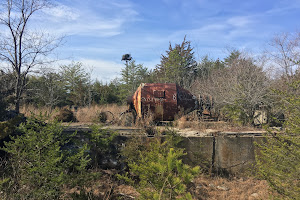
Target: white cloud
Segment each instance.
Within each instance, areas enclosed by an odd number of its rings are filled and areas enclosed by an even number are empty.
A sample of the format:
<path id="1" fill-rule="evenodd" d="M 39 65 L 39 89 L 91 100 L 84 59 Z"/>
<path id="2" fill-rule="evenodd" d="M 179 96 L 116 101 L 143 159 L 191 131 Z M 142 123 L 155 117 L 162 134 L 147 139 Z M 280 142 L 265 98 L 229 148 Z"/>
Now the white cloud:
<path id="1" fill-rule="evenodd" d="M 49 15 L 49 19 L 52 20 L 59 21 L 63 20 L 64 21 L 72 21 L 77 20 L 80 16 L 80 12 L 78 9 L 69 7 L 65 5 L 58 5 L 49 9 L 45 9 L 44 12 L 45 14 Z"/>
<path id="2" fill-rule="evenodd" d="M 148 68 L 148 70 L 151 70 L 155 69 L 156 65 L 160 63 L 160 59 L 155 59 L 153 60 L 140 63 L 143 64 L 144 67 Z M 141 62 L 137 62 L 138 64 Z"/>
<path id="3" fill-rule="evenodd" d="M 91 72 L 91 76 L 93 80 L 99 79 L 98 80 L 100 81 L 109 82 L 115 78 L 120 76 L 120 72 L 121 70 L 124 66 L 124 64 L 120 62 L 120 63 L 109 61 L 108 60 L 94 59 L 79 58 L 75 60 L 76 61 L 67 59 L 56 61 L 56 65 L 53 70 L 55 70 L 59 69 L 59 66 L 72 64 L 70 63 L 75 62 L 81 62 L 86 72 Z"/>
<path id="4" fill-rule="evenodd" d="M 202 32 L 215 31 L 221 31 L 225 29 L 226 29 L 227 25 L 223 23 L 221 23 L 223 24 L 218 23 L 214 24 L 209 24 L 204 26 L 199 29 L 198 30 Z"/>
<path id="5" fill-rule="evenodd" d="M 246 16 L 234 16 L 236 17 L 232 17 L 227 20 L 227 23 L 230 25 L 237 27 L 244 27 L 250 24 L 251 22 L 252 24 L 252 19 L 251 21 L 250 17 Z"/>
<path id="6" fill-rule="evenodd" d="M 125 66 L 121 63 L 118 63 L 110 61 L 104 60 L 97 60 L 89 59 L 81 58 L 83 59 L 79 59 L 78 61 L 83 63 L 84 66 L 89 68 L 92 69 L 92 78 L 104 81 L 109 81 L 114 79 L 115 78 L 120 76 L 120 73 L 121 69 Z"/>
<path id="7" fill-rule="evenodd" d="M 133 9 L 132 5 L 128 3 L 122 3 L 114 1 L 108 3 L 102 2 L 98 2 L 92 7 L 87 4 L 86 5 L 79 1 L 75 1 L 68 5 L 64 5 L 58 2 L 58 6 L 52 8 L 44 11 L 45 15 L 41 15 L 38 19 L 38 23 L 35 23 L 33 26 L 46 28 L 45 29 L 52 33 L 66 35 L 79 35 L 99 37 L 106 37 L 118 35 L 122 33 L 124 28 L 125 24 L 132 22 L 136 20 L 138 15 L 137 11 Z"/>
<path id="8" fill-rule="evenodd" d="M 48 27 L 48 31 L 50 29 L 51 32 L 53 32 L 65 35 L 80 35 L 89 36 L 104 37 L 117 35 L 121 33 L 122 33 L 121 27 L 123 22 L 121 20 L 117 19 L 109 20 L 103 19 L 97 18 L 99 19 L 84 19 L 78 20 L 69 24 L 58 24 L 56 25 L 60 27 L 57 29 L 52 28 L 54 27 Z"/>
<path id="9" fill-rule="evenodd" d="M 246 37 L 253 36 L 253 30 L 254 30 L 252 25 L 256 23 L 255 16 L 232 16 L 230 17 L 221 17 L 213 19 L 208 19 L 202 23 L 204 24 L 198 28 L 177 31 L 176 33 L 172 34 L 174 38 L 179 36 L 183 39 L 183 36 L 187 34 L 189 39 L 190 36 L 193 39 L 201 40 L 202 42 L 206 42 L 208 43 L 214 41 L 219 45 L 225 41 L 230 42 L 236 39 L 241 36 Z"/>
<path id="10" fill-rule="evenodd" d="M 272 15 L 270 16 L 276 15 L 285 14 L 292 11 L 298 10 L 300 8 L 300 4 L 299 0 L 290 0 L 288 1 L 280 1 L 280 3 L 276 6 L 270 9 L 266 12 L 263 14 L 268 15 Z"/>

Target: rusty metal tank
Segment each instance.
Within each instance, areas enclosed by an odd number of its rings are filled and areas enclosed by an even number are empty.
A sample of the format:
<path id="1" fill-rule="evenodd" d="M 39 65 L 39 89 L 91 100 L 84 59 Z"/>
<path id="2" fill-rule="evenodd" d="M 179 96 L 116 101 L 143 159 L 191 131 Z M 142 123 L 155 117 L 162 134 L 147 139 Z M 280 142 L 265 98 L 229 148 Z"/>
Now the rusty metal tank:
<path id="1" fill-rule="evenodd" d="M 169 121 L 173 120 L 179 114 L 185 114 L 199 108 L 199 104 L 197 98 L 188 91 L 173 83 L 142 83 L 131 97 L 128 98 L 127 102 L 130 106 L 130 109 L 134 109 L 138 118 L 143 118 L 146 116 L 151 116 L 156 121 Z"/>

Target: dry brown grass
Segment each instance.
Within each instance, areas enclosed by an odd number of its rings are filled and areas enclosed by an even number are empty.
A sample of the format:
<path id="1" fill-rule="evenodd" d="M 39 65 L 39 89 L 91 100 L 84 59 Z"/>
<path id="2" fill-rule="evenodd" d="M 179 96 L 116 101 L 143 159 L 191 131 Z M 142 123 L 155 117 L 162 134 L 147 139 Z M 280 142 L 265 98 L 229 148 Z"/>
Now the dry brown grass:
<path id="1" fill-rule="evenodd" d="M 188 191 L 191 193 L 195 200 L 260 200 L 275 199 L 272 197 L 276 196 L 278 200 L 279 199 L 284 199 L 275 193 L 270 191 L 270 187 L 268 185 L 266 181 L 253 178 L 235 178 L 229 179 L 218 177 L 211 177 L 202 174 L 195 179 L 188 187 Z M 85 192 L 92 194 L 95 199 L 138 199 L 140 195 L 133 186 L 125 185 L 121 183 L 121 182 L 114 178 L 114 174 L 118 173 L 118 171 L 112 170 L 102 170 L 102 177 L 90 184 L 90 186 L 84 188 Z M 80 193 L 79 188 L 66 189 L 66 195 L 73 193 Z"/>
<path id="2" fill-rule="evenodd" d="M 269 187 L 266 181 L 253 178 L 235 178 L 231 180 L 225 178 L 215 177 L 217 178 L 212 178 L 202 175 L 194 180 L 195 188 L 192 189 L 193 194 L 199 198 L 197 199 L 214 200 L 243 200 L 268 199 L 272 199 L 272 195 L 278 195 L 271 192 Z"/>
<path id="3" fill-rule="evenodd" d="M 92 122 L 97 121 L 97 120 L 99 113 L 108 111 L 112 113 L 116 119 L 119 117 L 120 113 L 126 111 L 127 107 L 128 106 L 119 106 L 115 104 L 109 104 L 107 105 L 95 105 L 90 107 L 86 107 L 78 108 L 78 110 L 76 114 L 76 117 L 79 122 Z"/>
<path id="4" fill-rule="evenodd" d="M 180 129 L 191 128 L 195 130 L 203 131 L 208 129 L 212 129 L 216 131 L 230 131 L 234 132 L 245 131 L 256 131 L 260 129 L 252 127 L 239 126 L 235 126 L 229 123 L 222 121 L 200 121 L 195 117 L 195 113 L 192 113 L 181 117 L 178 117 L 182 114 L 178 114 L 175 121 L 173 123 L 175 127 Z M 121 113 L 127 110 L 127 105 L 121 106 L 114 104 L 110 104 L 106 105 L 95 105 L 88 107 L 82 107 L 77 109 L 77 111 L 71 109 L 74 113 L 74 115 L 79 123 L 90 123 L 99 122 L 99 113 L 108 111 L 112 113 L 114 117 L 114 121 L 116 124 L 124 126 L 125 124 L 120 117 L 120 113 Z M 59 114 L 61 108 L 50 109 L 49 107 L 44 107 L 38 108 L 32 105 L 25 105 L 19 110 L 28 117 L 32 114 L 32 113 L 36 115 L 40 114 L 47 115 L 52 119 Z M 151 114 L 147 116 L 142 120 L 137 120 L 135 124 L 129 126 L 150 127 L 154 126 L 153 117 Z M 107 113 L 108 121 L 111 121 L 112 117 L 111 113 Z M 132 115 L 131 113 L 126 115 Z"/>
<path id="5" fill-rule="evenodd" d="M 95 105 L 88 107 L 86 107 L 78 108 L 76 112 L 74 109 L 70 109 L 73 111 L 76 118 L 78 122 L 85 123 L 97 122 L 97 120 L 99 113 L 108 111 L 112 113 L 114 116 L 115 120 L 117 120 L 121 112 L 124 112 L 127 108 L 127 106 L 119 106 L 115 104 L 110 104 L 106 105 Z M 41 113 L 50 117 L 50 119 L 54 119 L 54 117 L 58 115 L 58 114 L 62 108 L 59 108 L 51 109 L 48 107 L 44 107 L 38 108 L 32 105 L 24 105 L 20 110 L 21 114 L 22 113 L 27 117 L 33 114 L 38 115 Z M 109 119 L 110 118 L 112 116 L 108 115 Z"/>
<path id="6" fill-rule="evenodd" d="M 94 170 L 101 173 L 101 177 L 100 179 L 88 182 L 83 188 L 76 187 L 70 188 L 64 188 L 65 195 L 64 193 L 61 198 L 62 199 L 74 199 L 72 198 L 71 198 L 71 194 L 76 194 L 78 195 L 82 193 L 86 193 L 79 198 L 77 199 L 106 199 L 104 200 L 113 199 L 131 199 L 138 198 L 140 194 L 131 186 L 122 184 L 113 176 L 117 173 L 115 170 Z"/>
<path id="7" fill-rule="evenodd" d="M 176 128 L 177 127 L 180 129 L 186 128 L 190 128 L 191 123 L 188 122 L 186 118 L 186 116 L 185 118 L 184 116 L 180 118 L 175 121 Z"/>
<path id="8" fill-rule="evenodd" d="M 182 129 L 191 128 L 196 130 L 203 131 L 209 129 L 213 129 L 213 130 L 222 132 L 225 131 L 235 132 L 246 131 L 253 131 L 262 130 L 257 128 L 249 126 L 236 126 L 230 123 L 222 121 L 204 121 L 193 119 L 191 120 L 189 117 L 185 116 L 180 117 L 182 118 L 177 119 L 174 123 L 176 128 Z"/>
<path id="9" fill-rule="evenodd" d="M 40 115 L 40 114 L 51 117 L 50 118 L 50 119 L 54 119 L 55 116 L 59 113 L 61 109 L 58 108 L 52 109 L 49 107 L 43 107 L 37 108 L 36 106 L 29 104 L 30 105 L 25 105 L 20 108 L 20 112 L 22 113 L 27 117 L 31 116 L 32 114 L 36 115 Z"/>

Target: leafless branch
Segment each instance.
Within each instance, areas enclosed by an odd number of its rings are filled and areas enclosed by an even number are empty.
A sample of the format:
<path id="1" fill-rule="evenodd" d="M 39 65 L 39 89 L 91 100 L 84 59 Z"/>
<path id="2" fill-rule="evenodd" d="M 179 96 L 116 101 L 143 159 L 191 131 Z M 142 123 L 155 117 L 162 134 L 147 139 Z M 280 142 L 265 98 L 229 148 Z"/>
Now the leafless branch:
<path id="1" fill-rule="evenodd" d="M 26 77 L 32 68 L 49 62 L 45 58 L 57 48 L 61 43 L 61 38 L 52 37 L 44 32 L 34 32 L 28 29 L 29 20 L 34 13 L 45 8 L 52 6 L 51 2 L 48 0 L 7 0 L 0 3 L 0 27 L 1 25 L 7 30 L 0 35 L 0 60 L 10 64 L 15 76 L 16 81 L 15 86 L 15 104 L 16 110 L 18 113 L 21 96 L 26 85 Z"/>

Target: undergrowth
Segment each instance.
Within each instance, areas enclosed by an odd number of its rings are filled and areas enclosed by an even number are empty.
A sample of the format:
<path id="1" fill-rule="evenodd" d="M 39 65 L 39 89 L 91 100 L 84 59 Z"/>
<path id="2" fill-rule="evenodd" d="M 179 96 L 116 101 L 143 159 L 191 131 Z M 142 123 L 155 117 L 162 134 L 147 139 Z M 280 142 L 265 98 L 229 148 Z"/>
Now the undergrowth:
<path id="1" fill-rule="evenodd" d="M 91 167 L 95 168 L 97 160 L 92 160 L 92 156 L 91 152 L 102 152 L 102 156 L 107 151 L 108 147 L 113 139 L 114 135 L 107 134 L 107 130 L 102 130 L 96 127 L 93 128 L 92 131 L 82 136 L 77 134 L 77 132 L 71 133 L 63 133 L 64 128 L 60 122 L 54 121 L 48 121 L 44 116 L 33 116 L 27 119 L 26 123 L 22 123 L 17 129 L 22 135 L 12 136 L 10 142 L 4 142 L 4 147 L 0 149 L 7 153 L 6 165 L 2 167 L 1 172 L 0 185 L 1 199 L 60 199 L 65 193 L 66 188 L 78 187 L 83 191 L 80 196 L 85 195 L 83 188 L 88 186 L 92 181 L 100 178 L 101 176 L 97 170 L 90 170 Z M 70 198 L 76 194 L 69 194 Z"/>
<path id="2" fill-rule="evenodd" d="M 193 168 L 183 163 L 181 159 L 186 154 L 183 149 L 176 147 L 176 146 L 180 140 L 178 136 L 173 132 L 169 131 L 164 138 L 159 137 L 151 138 L 141 142 L 142 138 L 136 138 L 129 141 L 124 149 L 123 148 L 122 154 L 126 159 L 130 171 L 122 175 L 118 175 L 119 179 L 124 180 L 128 183 L 134 185 L 139 193 L 141 194 L 140 199 L 193 199 L 192 195 L 187 190 L 187 186 L 199 172 L 199 167 L 195 167 Z"/>

